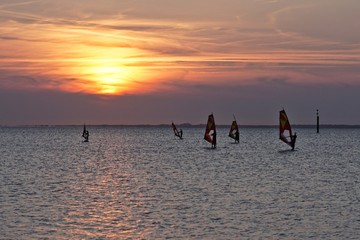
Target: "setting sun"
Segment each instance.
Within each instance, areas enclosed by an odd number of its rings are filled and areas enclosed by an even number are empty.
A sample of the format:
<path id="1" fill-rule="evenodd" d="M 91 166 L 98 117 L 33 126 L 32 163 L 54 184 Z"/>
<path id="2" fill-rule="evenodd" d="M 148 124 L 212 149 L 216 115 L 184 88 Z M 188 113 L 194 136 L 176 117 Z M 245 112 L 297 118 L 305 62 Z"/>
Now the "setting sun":
<path id="1" fill-rule="evenodd" d="M 124 47 L 114 48 L 110 47 L 110 48 L 87 43 L 79 48 L 73 48 L 71 45 L 66 54 L 66 56 L 71 55 L 70 66 L 66 67 L 69 63 L 65 63 L 64 67 L 59 74 L 66 72 L 66 75 L 70 78 L 75 77 L 77 80 L 77 84 L 76 89 L 80 89 L 80 91 L 92 94 L 109 95 L 120 95 L 134 91 L 135 84 L 141 76 L 141 67 L 137 66 L 136 61 L 131 56 L 139 54 L 138 51 Z M 112 44 L 109 39 L 104 39 L 108 44 Z"/>
<path id="2" fill-rule="evenodd" d="M 116 94 L 125 91 L 131 83 L 132 77 L 136 74 L 128 68 L 123 67 L 112 64 L 102 63 L 98 65 L 85 70 L 89 76 L 90 80 L 92 80 L 98 89 L 98 94 Z"/>

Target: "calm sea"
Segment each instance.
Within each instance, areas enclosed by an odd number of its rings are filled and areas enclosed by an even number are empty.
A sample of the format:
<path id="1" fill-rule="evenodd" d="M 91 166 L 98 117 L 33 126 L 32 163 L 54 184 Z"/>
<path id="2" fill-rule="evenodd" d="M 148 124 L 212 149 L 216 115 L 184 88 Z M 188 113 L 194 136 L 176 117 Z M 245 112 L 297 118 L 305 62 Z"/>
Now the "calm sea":
<path id="1" fill-rule="evenodd" d="M 296 151 L 288 151 L 289 147 L 278 140 L 278 128 L 240 128 L 240 144 L 233 144 L 233 140 L 227 137 L 228 128 L 218 128 L 218 148 L 214 150 L 203 140 L 204 128 L 184 128 L 184 139 L 180 140 L 174 137 L 171 127 L 89 127 L 90 143 L 84 143 L 81 138 L 82 126 L 76 127 L 46 127 L 0 128 L 0 239 L 225 239 L 360 239 L 360 129 L 340 129 L 332 128 L 322 129 L 320 134 L 315 134 L 315 129 L 305 128 L 296 129 L 298 137 Z"/>

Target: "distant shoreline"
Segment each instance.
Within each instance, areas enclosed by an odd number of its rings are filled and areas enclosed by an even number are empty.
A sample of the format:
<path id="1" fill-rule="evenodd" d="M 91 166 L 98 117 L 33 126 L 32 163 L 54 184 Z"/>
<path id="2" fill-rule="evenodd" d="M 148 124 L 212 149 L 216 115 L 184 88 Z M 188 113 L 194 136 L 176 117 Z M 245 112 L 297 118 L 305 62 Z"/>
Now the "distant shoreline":
<path id="1" fill-rule="evenodd" d="M 122 124 L 87 124 L 88 127 L 132 127 L 155 128 L 171 128 L 171 124 L 136 124 L 132 125 Z M 83 124 L 75 125 L 64 125 L 41 124 L 37 125 L 0 125 L 0 127 L 5 128 L 19 128 L 24 127 L 22 128 L 30 127 L 28 128 L 55 127 L 83 127 Z M 319 128 L 337 128 L 341 129 L 350 128 L 360 128 L 360 125 L 342 124 L 322 124 Z M 177 124 L 177 128 L 205 128 L 207 124 L 193 124 L 186 123 L 182 124 Z M 278 125 L 239 125 L 239 128 L 278 128 Z M 302 124 L 293 124 L 292 127 L 295 128 L 316 128 L 316 125 Z M 218 128 L 227 128 L 231 125 L 219 124 L 221 125 L 217 125 Z"/>

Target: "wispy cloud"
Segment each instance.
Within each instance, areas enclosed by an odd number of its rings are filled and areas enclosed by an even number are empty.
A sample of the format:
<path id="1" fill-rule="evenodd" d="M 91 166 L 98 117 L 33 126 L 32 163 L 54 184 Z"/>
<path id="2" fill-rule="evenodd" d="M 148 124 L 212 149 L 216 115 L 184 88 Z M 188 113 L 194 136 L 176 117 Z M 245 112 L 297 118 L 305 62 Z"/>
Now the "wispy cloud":
<path id="1" fill-rule="evenodd" d="M 330 4 L 325 1 L 314 3 L 307 1 L 228 1 L 222 4 L 218 1 L 210 1 L 203 11 L 198 10 L 204 5 L 199 0 L 192 3 L 174 2 L 175 6 L 166 3 L 162 9 L 155 8 L 148 3 L 125 1 L 121 3 L 109 0 L 97 11 L 97 1 L 89 1 L 86 7 L 81 8 L 83 1 L 77 2 L 71 9 L 69 0 L 55 3 L 48 1 L 24 1 L 0 5 L 0 18 L 2 22 L 0 29 L 1 70 L 7 72 L 1 80 L 1 86 L 26 88 L 32 85 L 39 87 L 60 89 L 64 91 L 77 91 L 81 88 L 99 91 L 102 86 L 114 85 L 118 91 L 123 84 L 133 84 L 132 92 L 143 92 L 137 88 L 142 84 L 146 87 L 146 91 L 178 90 L 175 85 L 165 83 L 180 80 L 188 84 L 203 84 L 210 80 L 212 85 L 235 84 L 260 84 L 259 79 L 287 79 L 287 82 L 337 82 L 340 78 L 335 74 L 329 77 L 328 72 L 342 73 L 341 81 L 353 84 L 357 82 L 360 47 L 355 41 L 355 34 L 351 43 L 323 35 L 312 34 L 317 29 L 305 30 L 296 25 L 305 20 L 297 15 L 326 11 L 327 6 L 337 6 L 333 0 Z M 114 74 L 108 72 L 116 70 L 123 73 Z M 178 9 L 188 10 L 186 14 Z M 308 19 L 317 20 L 312 16 Z"/>

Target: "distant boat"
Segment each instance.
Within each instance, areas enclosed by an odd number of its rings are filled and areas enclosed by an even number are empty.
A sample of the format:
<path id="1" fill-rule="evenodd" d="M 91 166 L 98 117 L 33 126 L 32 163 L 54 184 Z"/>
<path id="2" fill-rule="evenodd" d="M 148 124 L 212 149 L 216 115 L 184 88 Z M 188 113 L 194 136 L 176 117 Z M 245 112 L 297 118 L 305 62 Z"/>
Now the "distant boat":
<path id="1" fill-rule="evenodd" d="M 236 141 L 235 142 L 235 143 L 239 143 L 239 133 L 238 124 L 237 124 L 235 116 L 234 117 L 234 121 L 233 121 L 231 126 L 230 129 L 229 134 L 228 136 Z"/>
<path id="2" fill-rule="evenodd" d="M 179 132 L 175 124 L 172 122 L 172 126 L 175 136 L 180 137 L 178 138 L 182 139 L 183 132 L 181 128 Z"/>
<path id="3" fill-rule="evenodd" d="M 212 148 L 216 148 L 216 127 L 214 118 L 213 114 L 212 114 L 208 116 L 208 119 L 206 128 L 204 138 L 207 141 L 212 144 Z"/>
<path id="4" fill-rule="evenodd" d="M 84 142 L 88 142 L 89 140 L 89 132 L 86 128 L 86 125 L 84 124 L 83 132 L 82 137 L 84 138 Z"/>
<path id="5" fill-rule="evenodd" d="M 292 147 L 292 150 L 294 150 L 297 136 L 296 137 L 296 132 L 293 136 L 291 126 L 285 111 L 284 109 L 280 111 L 279 126 L 280 135 L 280 139 L 287 144 Z"/>

